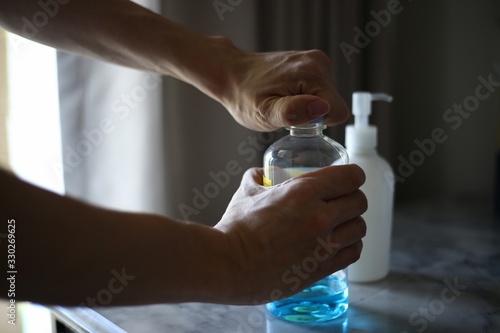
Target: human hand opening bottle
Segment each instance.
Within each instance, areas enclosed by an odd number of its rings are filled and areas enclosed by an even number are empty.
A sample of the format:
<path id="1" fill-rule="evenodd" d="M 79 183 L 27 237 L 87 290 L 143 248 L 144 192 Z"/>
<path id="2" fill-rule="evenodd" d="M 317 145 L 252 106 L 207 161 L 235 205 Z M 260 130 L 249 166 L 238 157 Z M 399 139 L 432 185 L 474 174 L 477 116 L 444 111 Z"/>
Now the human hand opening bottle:
<path id="1" fill-rule="evenodd" d="M 364 174 L 360 168 L 355 165 L 340 165 L 321 168 L 295 177 L 275 186 L 267 187 L 261 186 L 265 170 L 258 168 L 253 168 L 246 172 L 241 185 L 229 205 L 220 223 L 215 226 L 226 234 L 236 259 L 231 269 L 235 295 L 231 298 L 240 300 L 242 304 L 262 304 L 292 295 L 335 272 L 341 270 L 359 258 L 362 247 L 361 239 L 366 233 L 365 223 L 360 216 L 367 208 L 366 198 L 359 188 L 364 181 Z"/>

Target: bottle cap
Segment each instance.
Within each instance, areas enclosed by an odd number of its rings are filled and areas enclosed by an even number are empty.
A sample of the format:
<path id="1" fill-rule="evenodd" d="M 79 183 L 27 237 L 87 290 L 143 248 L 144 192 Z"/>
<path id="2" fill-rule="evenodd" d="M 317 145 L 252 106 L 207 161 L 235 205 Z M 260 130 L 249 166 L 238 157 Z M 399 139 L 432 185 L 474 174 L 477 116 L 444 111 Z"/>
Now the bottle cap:
<path id="1" fill-rule="evenodd" d="M 319 123 L 323 122 L 324 118 L 325 117 L 321 117 L 319 118 L 309 122 L 309 123 L 313 124 L 311 123 Z"/>

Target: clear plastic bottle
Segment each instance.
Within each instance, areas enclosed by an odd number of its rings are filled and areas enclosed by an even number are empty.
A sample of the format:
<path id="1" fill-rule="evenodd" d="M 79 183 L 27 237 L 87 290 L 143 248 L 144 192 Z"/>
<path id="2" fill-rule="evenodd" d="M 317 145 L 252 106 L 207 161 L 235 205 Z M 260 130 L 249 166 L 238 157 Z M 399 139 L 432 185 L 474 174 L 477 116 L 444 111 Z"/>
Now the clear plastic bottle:
<path id="1" fill-rule="evenodd" d="M 302 125 L 289 127 L 290 134 L 273 143 L 267 150 L 264 156 L 264 185 L 269 186 L 275 185 L 306 172 L 312 171 L 322 167 L 333 165 L 340 165 L 348 163 L 348 156 L 346 150 L 340 144 L 323 134 L 323 129 L 327 127 L 322 124 L 322 118 L 314 122 Z M 266 305 L 267 310 L 276 317 L 290 322 L 301 323 L 313 323 L 322 322 L 337 318 L 346 312 L 348 305 L 348 293 L 347 270 L 340 270 L 293 295 L 285 299 L 271 302 Z M 310 269 L 308 265 L 304 270 Z"/>

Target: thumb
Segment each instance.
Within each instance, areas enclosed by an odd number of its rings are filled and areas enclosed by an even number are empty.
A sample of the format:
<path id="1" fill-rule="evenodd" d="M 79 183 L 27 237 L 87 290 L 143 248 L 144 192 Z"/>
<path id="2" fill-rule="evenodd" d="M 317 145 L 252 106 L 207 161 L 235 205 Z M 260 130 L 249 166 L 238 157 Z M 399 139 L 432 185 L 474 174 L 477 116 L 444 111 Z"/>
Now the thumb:
<path id="1" fill-rule="evenodd" d="M 293 96 L 286 96 L 278 98 L 272 106 L 269 115 L 271 116 L 270 123 L 278 128 L 287 126 L 304 124 L 321 117 L 327 114 L 330 110 L 330 106 L 328 102 L 318 96 L 310 95 L 295 95 Z"/>
<path id="2" fill-rule="evenodd" d="M 264 172 L 263 168 L 255 167 L 248 169 L 244 174 L 242 180 L 242 185 L 247 186 L 263 185 L 263 180 Z"/>

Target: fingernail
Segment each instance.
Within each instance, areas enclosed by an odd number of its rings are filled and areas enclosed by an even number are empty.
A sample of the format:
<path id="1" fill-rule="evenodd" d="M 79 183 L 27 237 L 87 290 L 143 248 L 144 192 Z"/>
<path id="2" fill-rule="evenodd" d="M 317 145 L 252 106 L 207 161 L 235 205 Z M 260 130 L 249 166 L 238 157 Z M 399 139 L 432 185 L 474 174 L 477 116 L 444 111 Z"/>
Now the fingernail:
<path id="1" fill-rule="evenodd" d="M 316 100 L 316 101 L 309 103 L 307 107 L 308 111 L 308 114 L 310 118 L 317 118 L 326 114 L 329 112 L 329 105 L 326 101 L 322 100 Z"/>

